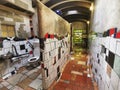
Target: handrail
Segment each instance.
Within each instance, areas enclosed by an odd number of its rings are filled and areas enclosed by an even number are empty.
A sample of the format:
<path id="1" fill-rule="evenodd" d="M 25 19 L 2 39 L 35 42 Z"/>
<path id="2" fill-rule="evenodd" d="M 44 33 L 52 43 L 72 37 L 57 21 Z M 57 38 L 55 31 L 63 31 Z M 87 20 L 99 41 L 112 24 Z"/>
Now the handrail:
<path id="1" fill-rule="evenodd" d="M 12 44 L 12 51 L 14 55 L 14 51 L 15 49 L 15 52 L 16 56 L 20 56 L 19 55 L 15 46 L 15 45 Z M 14 47 L 14 50 L 13 49 Z"/>

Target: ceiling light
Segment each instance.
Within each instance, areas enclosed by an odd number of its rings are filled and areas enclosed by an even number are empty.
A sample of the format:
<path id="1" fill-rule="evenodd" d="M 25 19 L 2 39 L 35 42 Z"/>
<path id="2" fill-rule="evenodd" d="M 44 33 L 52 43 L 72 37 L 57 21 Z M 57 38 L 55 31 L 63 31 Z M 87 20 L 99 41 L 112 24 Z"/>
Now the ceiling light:
<path id="1" fill-rule="evenodd" d="M 79 12 L 76 10 L 70 10 L 72 11 L 68 11 L 67 14 L 77 14 Z"/>
<path id="2" fill-rule="evenodd" d="M 90 7 L 90 11 L 93 11 L 94 7 L 93 6 L 93 2 Z"/>
<path id="3" fill-rule="evenodd" d="M 58 10 L 55 11 L 55 12 L 60 15 L 62 14 L 62 11 Z"/>
<path id="4" fill-rule="evenodd" d="M 89 22 L 91 21 L 87 21 L 87 24 L 91 23 Z"/>

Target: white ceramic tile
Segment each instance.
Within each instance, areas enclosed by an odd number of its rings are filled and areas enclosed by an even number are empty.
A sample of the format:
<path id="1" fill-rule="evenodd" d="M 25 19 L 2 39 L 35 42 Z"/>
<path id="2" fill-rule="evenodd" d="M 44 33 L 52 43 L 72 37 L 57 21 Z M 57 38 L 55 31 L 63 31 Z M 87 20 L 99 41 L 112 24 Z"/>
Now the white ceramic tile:
<path id="1" fill-rule="evenodd" d="M 120 56 L 120 40 L 116 42 L 116 54 Z"/>
<path id="2" fill-rule="evenodd" d="M 114 66 L 113 70 L 114 70 L 119 77 L 120 77 L 120 56 L 116 55 L 115 54 Z"/>
<path id="3" fill-rule="evenodd" d="M 28 42 L 26 40 L 22 42 L 25 44 Z"/>
<path id="4" fill-rule="evenodd" d="M 46 39 L 45 43 L 49 43 L 51 40 L 50 39 Z"/>
<path id="5" fill-rule="evenodd" d="M 55 49 L 55 55 L 58 55 L 58 49 L 59 48 Z"/>
<path id="6" fill-rule="evenodd" d="M 110 38 L 110 48 L 109 46 L 110 52 L 111 50 L 114 54 L 116 51 L 116 39 L 112 38 Z"/>
<path id="7" fill-rule="evenodd" d="M 48 62 L 50 67 L 51 66 L 54 64 L 54 58 L 50 58 L 52 59 Z"/>
<path id="8" fill-rule="evenodd" d="M 107 74 L 105 80 L 106 78 L 106 83 L 109 87 L 110 83 L 110 78 Z"/>
<path id="9" fill-rule="evenodd" d="M 13 88 L 13 87 L 14 86 L 11 85 L 7 86 L 7 90 L 8 88 L 9 90 Z"/>
<path id="10" fill-rule="evenodd" d="M 3 55 L 4 53 L 4 49 L 3 47 L 0 51 L 0 55 Z"/>
<path id="11" fill-rule="evenodd" d="M 47 61 L 49 56 L 49 53 L 46 53 L 42 56 L 44 57 L 44 61 Z"/>
<path id="12" fill-rule="evenodd" d="M 18 45 L 15 46 L 17 50 L 20 50 L 20 46 L 19 45 L 17 46 Z"/>
<path id="13" fill-rule="evenodd" d="M 120 90 L 120 78 L 119 81 L 118 90 Z"/>
<path id="14" fill-rule="evenodd" d="M 107 48 L 106 50 L 106 56 L 110 55 L 109 54 L 109 50 Z"/>
<path id="15" fill-rule="evenodd" d="M 17 63 L 13 66 L 18 70 L 21 66 L 22 68 L 22 63 L 20 61 L 19 63 Z"/>
<path id="16" fill-rule="evenodd" d="M 37 90 L 38 90 L 38 89 L 42 84 L 42 80 L 36 79 L 33 81 L 32 82 L 29 86 Z"/>
<path id="17" fill-rule="evenodd" d="M 119 78 L 117 74 L 112 70 L 111 77 L 111 84 L 115 90 L 119 89 L 118 88 L 119 82 Z"/>
<path id="18" fill-rule="evenodd" d="M 11 45 L 13 44 L 14 46 L 16 42 L 14 41 L 10 41 Z"/>
<path id="19" fill-rule="evenodd" d="M 17 46 L 21 44 L 19 42 L 15 42 L 15 46 L 16 44 Z"/>
<path id="20" fill-rule="evenodd" d="M 109 90 L 109 88 L 107 84 L 105 82 L 105 89 L 103 90 Z"/>
<path id="21" fill-rule="evenodd" d="M 110 83 L 109 90 L 116 90 L 118 89 L 114 89 Z"/>
<path id="22" fill-rule="evenodd" d="M 41 74 L 36 78 L 42 80 L 42 74 Z"/>
<path id="23" fill-rule="evenodd" d="M 55 42 L 56 48 L 58 47 L 58 41 Z"/>
<path id="24" fill-rule="evenodd" d="M 14 67 L 10 67 L 9 70 L 9 72 L 11 72 L 15 70 L 15 68 Z"/>
<path id="25" fill-rule="evenodd" d="M 7 81 L 3 81 L 1 84 L 6 87 L 10 85 Z"/>
<path id="26" fill-rule="evenodd" d="M 56 56 L 55 53 L 55 49 L 54 49 L 51 51 L 52 57 Z"/>
<path id="27" fill-rule="evenodd" d="M 52 51 L 55 47 L 54 44 L 54 42 L 51 42 Z"/>
<path id="28" fill-rule="evenodd" d="M 61 42 L 60 41 L 56 42 L 58 43 L 58 47 L 62 46 L 61 45 Z"/>
<path id="29" fill-rule="evenodd" d="M 21 50 L 21 54 L 25 54 L 26 52 L 26 50 Z"/>
<path id="30" fill-rule="evenodd" d="M 105 45 L 105 38 L 101 38 L 101 44 L 104 45 Z"/>
<path id="31" fill-rule="evenodd" d="M 44 48 L 45 52 L 51 51 L 50 50 L 51 48 L 49 43 L 48 43 L 46 44 L 45 45 L 45 50 Z"/>
<path id="32" fill-rule="evenodd" d="M 8 74 L 3 74 L 5 75 L 1 78 L 6 79 L 11 76 L 12 76 L 11 73 L 6 73 Z"/>
<path id="33" fill-rule="evenodd" d="M 47 69 L 49 69 L 50 76 L 51 75 L 54 69 L 54 66 L 51 66 Z"/>
<path id="34" fill-rule="evenodd" d="M 110 37 L 106 37 L 105 40 L 104 44 L 105 42 L 105 47 L 109 49 L 110 45 Z"/>
<path id="35" fill-rule="evenodd" d="M 4 54 L 8 54 L 6 53 L 10 52 L 10 48 L 5 48 L 4 50 Z"/>
<path id="36" fill-rule="evenodd" d="M 3 48 L 10 48 L 11 46 L 11 45 L 10 41 L 8 41 L 4 40 L 3 43 Z"/>
<path id="37" fill-rule="evenodd" d="M 24 44 L 24 41 L 20 41 L 20 43 L 19 41 L 20 45 Z"/>
<path id="38" fill-rule="evenodd" d="M 0 88 L 4 87 L 2 86 L 4 85 L 0 84 Z"/>

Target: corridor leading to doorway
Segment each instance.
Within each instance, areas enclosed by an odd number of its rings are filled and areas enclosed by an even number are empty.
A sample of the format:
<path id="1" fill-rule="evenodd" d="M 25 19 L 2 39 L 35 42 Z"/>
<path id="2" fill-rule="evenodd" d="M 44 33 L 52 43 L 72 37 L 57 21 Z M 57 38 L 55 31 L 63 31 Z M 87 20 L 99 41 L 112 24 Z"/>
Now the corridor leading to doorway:
<path id="1" fill-rule="evenodd" d="M 78 52 L 80 53 L 76 53 L 72 55 L 71 56 L 70 60 L 68 62 L 65 67 L 59 80 L 52 85 L 49 89 L 50 90 L 98 90 L 97 87 L 96 83 L 94 82 L 93 81 L 91 76 L 91 72 L 89 68 L 89 65 L 87 65 L 87 60 L 88 60 L 87 56 L 88 56 L 87 54 L 83 52 Z"/>

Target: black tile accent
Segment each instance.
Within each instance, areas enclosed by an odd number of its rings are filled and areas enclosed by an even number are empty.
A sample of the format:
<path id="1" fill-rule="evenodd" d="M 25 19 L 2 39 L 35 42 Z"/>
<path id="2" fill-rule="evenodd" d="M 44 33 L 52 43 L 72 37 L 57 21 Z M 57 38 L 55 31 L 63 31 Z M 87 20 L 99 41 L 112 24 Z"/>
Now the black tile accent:
<path id="1" fill-rule="evenodd" d="M 41 38 L 39 39 L 40 41 L 40 48 L 44 50 L 45 45 L 44 44 L 45 38 Z"/>
<path id="2" fill-rule="evenodd" d="M 96 74 L 97 73 L 97 69 L 95 69 Z"/>
<path id="3" fill-rule="evenodd" d="M 21 45 L 20 46 L 20 50 L 24 50 L 25 48 L 25 44 Z"/>
<path id="4" fill-rule="evenodd" d="M 106 62 L 108 62 L 108 56 L 105 57 Z"/>
<path id="5" fill-rule="evenodd" d="M 11 73 L 12 75 L 15 74 L 15 71 L 12 71 Z"/>
<path id="6" fill-rule="evenodd" d="M 47 78 L 49 76 L 48 71 L 48 70 L 49 69 L 45 68 Z"/>
<path id="7" fill-rule="evenodd" d="M 56 63 L 56 56 L 54 57 L 54 61 L 53 65 L 57 64 Z"/>
<path id="8" fill-rule="evenodd" d="M 3 48 L 3 42 L 1 38 L 0 39 L 0 48 Z"/>
<path id="9" fill-rule="evenodd" d="M 43 61 L 43 52 L 40 52 L 40 60 Z"/>
<path id="10" fill-rule="evenodd" d="M 97 58 L 99 58 L 99 53 L 97 53 Z"/>
<path id="11" fill-rule="evenodd" d="M 102 44 L 101 53 L 106 53 L 106 50 L 105 45 L 104 47 Z"/>
<path id="12" fill-rule="evenodd" d="M 113 68 L 115 56 L 115 54 L 109 51 L 108 62 L 109 65 Z"/>
<path id="13" fill-rule="evenodd" d="M 106 53 L 106 47 L 104 50 L 104 53 Z"/>
<path id="14" fill-rule="evenodd" d="M 64 49 L 62 52 L 63 55 L 64 51 Z"/>
<path id="15" fill-rule="evenodd" d="M 68 47 L 67 41 L 66 43 L 65 41 L 66 47 Z"/>
<path id="16" fill-rule="evenodd" d="M 28 51 L 28 49 L 24 49 L 26 50 L 27 53 Z"/>
<path id="17" fill-rule="evenodd" d="M 98 64 L 100 64 L 100 59 L 98 59 Z"/>
<path id="18" fill-rule="evenodd" d="M 49 51 L 49 56 L 51 56 L 51 51 Z"/>
<path id="19" fill-rule="evenodd" d="M 59 79 L 60 75 L 60 67 L 58 65 L 57 70 L 57 79 Z"/>
<path id="20" fill-rule="evenodd" d="M 59 47 L 58 50 L 58 61 L 61 57 L 61 47 Z"/>

